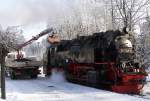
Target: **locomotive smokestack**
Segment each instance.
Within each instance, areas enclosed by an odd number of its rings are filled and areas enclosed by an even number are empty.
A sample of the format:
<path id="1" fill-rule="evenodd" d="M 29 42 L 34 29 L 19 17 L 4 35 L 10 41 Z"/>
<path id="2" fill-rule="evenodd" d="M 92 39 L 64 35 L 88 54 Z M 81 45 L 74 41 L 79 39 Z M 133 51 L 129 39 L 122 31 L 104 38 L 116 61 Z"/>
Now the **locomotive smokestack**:
<path id="1" fill-rule="evenodd" d="M 126 27 L 124 27 L 122 31 L 123 33 L 124 34 L 128 34 L 129 29 Z"/>

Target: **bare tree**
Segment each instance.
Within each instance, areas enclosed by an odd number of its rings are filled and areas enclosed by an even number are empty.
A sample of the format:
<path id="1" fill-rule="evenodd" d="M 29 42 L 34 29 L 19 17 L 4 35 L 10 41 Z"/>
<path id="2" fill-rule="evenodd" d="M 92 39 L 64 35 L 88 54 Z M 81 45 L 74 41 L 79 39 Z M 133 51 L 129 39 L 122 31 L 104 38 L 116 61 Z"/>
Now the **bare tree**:
<path id="1" fill-rule="evenodd" d="M 5 92 L 6 94 L 5 89 L 5 67 L 4 69 L 5 63 L 5 57 L 9 51 L 13 50 L 17 48 L 17 46 L 16 46 L 18 42 L 16 36 L 16 35 L 18 32 L 19 31 L 15 32 L 11 30 L 13 29 L 10 27 L 8 28 L 5 30 L 4 31 L 1 27 L 0 32 L 0 55 L 1 59 L 0 57 L 1 71 L 1 96 L 4 100 L 6 97 L 6 96 Z"/>
<path id="2" fill-rule="evenodd" d="M 111 0 L 111 7 L 110 5 L 112 16 L 112 20 L 114 24 L 115 22 L 115 26 L 118 22 L 120 27 L 121 24 L 121 26 L 125 26 L 129 27 L 130 30 L 134 30 L 133 29 L 136 23 L 142 19 L 144 16 L 145 18 L 146 9 L 148 6 L 150 2 L 150 0 Z"/>
<path id="3" fill-rule="evenodd" d="M 68 16 L 64 18 L 64 23 L 63 23 L 58 27 L 58 31 L 63 39 L 71 39 L 79 35 L 79 36 L 93 34 L 91 33 L 103 31 L 107 29 L 105 25 L 108 27 L 109 24 L 103 19 L 106 19 L 105 12 L 102 11 L 106 8 L 102 8 L 105 7 L 101 5 L 102 3 L 103 2 L 93 0 L 81 1 L 77 0 L 81 3 L 78 3 L 72 7 L 71 6 L 72 11 L 72 15 Z"/>
<path id="4" fill-rule="evenodd" d="M 140 27 L 141 31 L 141 33 L 138 37 L 138 39 L 137 43 L 138 41 L 137 46 L 138 46 L 137 49 L 139 50 L 137 50 L 139 58 L 140 58 L 143 63 L 143 64 L 147 65 L 150 64 L 149 60 L 150 62 L 150 18 L 148 14 L 147 15 L 146 19 L 145 17 L 145 22 L 141 23 Z"/>

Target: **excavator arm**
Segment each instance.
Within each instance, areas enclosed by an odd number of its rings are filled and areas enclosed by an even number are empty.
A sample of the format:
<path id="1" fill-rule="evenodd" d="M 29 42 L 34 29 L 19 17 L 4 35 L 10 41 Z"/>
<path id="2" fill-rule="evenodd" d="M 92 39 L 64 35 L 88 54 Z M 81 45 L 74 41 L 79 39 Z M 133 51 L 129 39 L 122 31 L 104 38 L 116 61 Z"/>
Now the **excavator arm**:
<path id="1" fill-rule="evenodd" d="M 53 29 L 51 28 L 47 28 L 49 29 L 44 30 L 37 35 L 33 37 L 29 40 L 22 44 L 18 45 L 17 50 L 17 59 L 21 59 L 23 56 L 23 55 L 20 51 L 22 48 L 30 44 L 34 41 L 39 39 L 41 37 L 49 33 L 53 32 Z"/>
<path id="2" fill-rule="evenodd" d="M 18 47 L 18 51 L 19 50 L 26 46 L 30 44 L 34 41 L 39 39 L 41 37 L 49 33 L 53 32 L 53 30 L 54 29 L 51 28 L 47 29 L 41 32 L 37 35 L 32 38 L 26 42 L 22 44 L 21 43 Z"/>

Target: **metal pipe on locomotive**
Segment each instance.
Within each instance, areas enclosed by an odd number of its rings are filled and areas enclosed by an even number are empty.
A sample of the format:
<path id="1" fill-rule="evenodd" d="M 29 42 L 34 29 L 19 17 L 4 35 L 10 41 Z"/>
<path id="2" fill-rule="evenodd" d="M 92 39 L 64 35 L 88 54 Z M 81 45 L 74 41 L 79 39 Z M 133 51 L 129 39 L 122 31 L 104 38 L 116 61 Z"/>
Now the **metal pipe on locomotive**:
<path id="1" fill-rule="evenodd" d="M 126 30 L 126 28 L 124 28 L 122 32 L 118 30 L 116 31 L 109 31 L 97 33 L 92 34 L 94 35 L 86 36 L 80 36 L 74 39 L 70 40 L 62 40 L 58 43 L 53 42 L 55 43 L 54 44 L 50 42 L 53 47 L 51 47 L 47 48 L 47 50 L 45 54 L 44 62 L 45 64 L 44 68 L 46 69 L 47 75 L 52 73 L 51 72 L 52 68 L 63 68 L 65 73 L 65 76 L 68 81 L 85 84 L 87 85 L 96 86 L 104 88 L 120 93 L 127 93 L 140 94 L 141 91 L 144 85 L 147 74 L 144 68 L 140 67 L 139 63 L 134 61 L 135 56 L 135 52 L 131 36 L 129 34 Z M 53 39 L 53 36 L 48 38 Z"/>

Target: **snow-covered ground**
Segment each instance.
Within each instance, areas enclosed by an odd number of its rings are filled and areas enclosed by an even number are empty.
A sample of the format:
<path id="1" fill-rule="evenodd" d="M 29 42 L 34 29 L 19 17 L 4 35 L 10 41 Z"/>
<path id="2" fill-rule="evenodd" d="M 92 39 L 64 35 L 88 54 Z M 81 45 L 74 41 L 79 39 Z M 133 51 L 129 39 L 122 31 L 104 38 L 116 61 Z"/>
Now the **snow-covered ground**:
<path id="1" fill-rule="evenodd" d="M 134 96 L 126 94 L 120 94 L 108 91 L 98 89 L 84 86 L 79 85 L 66 82 L 62 77 L 63 76 L 55 74 L 52 78 L 46 78 L 42 76 L 40 76 L 36 79 L 10 80 L 12 79 L 7 78 L 6 81 L 7 100 L 3 100 L 6 101 L 150 101 L 150 86 L 149 82 L 144 88 L 144 92 L 143 93 L 147 95 L 145 96 Z"/>

